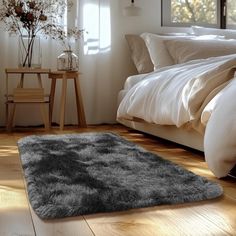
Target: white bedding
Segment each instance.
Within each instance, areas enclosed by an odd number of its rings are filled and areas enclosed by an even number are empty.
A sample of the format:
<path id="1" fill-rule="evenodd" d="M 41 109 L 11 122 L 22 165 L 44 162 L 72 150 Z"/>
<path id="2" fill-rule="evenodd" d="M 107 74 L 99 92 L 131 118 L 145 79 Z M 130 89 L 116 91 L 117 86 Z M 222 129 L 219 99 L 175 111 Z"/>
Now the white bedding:
<path id="1" fill-rule="evenodd" d="M 152 73 L 143 77 L 141 81 L 134 85 L 127 93 L 121 102 L 117 114 L 117 118 L 128 118 L 137 117 L 143 119 L 148 122 L 165 125 L 175 125 L 178 127 L 200 117 L 199 111 L 202 109 L 202 105 L 209 102 L 213 98 L 215 94 L 209 94 L 215 89 L 231 79 L 232 79 L 236 65 L 236 55 L 231 56 L 217 57 L 216 58 L 204 59 L 176 65 Z"/>
<path id="2" fill-rule="evenodd" d="M 216 102 L 214 111 L 212 113 L 208 122 L 204 138 L 204 147 L 205 155 L 208 166 L 217 177 L 222 177 L 226 176 L 229 172 L 236 164 L 236 106 L 235 102 L 236 86 L 236 80 L 234 79 L 222 90 L 217 102 Z"/>
<path id="3" fill-rule="evenodd" d="M 143 76 L 139 75 L 138 82 L 133 78 L 131 82 L 126 83 L 125 88 L 127 91 L 119 106 L 117 113 L 117 119 L 121 118 L 130 119 L 134 117 L 140 118 L 150 123 L 154 123 L 164 125 L 174 125 L 180 127 L 186 124 L 192 124 L 193 127 L 200 132 L 204 132 L 204 127 L 207 123 L 212 113 L 217 105 L 217 102 L 223 93 L 225 86 L 230 83 L 233 77 L 236 66 L 236 55 L 232 55 L 192 61 L 187 63 L 171 66 Z M 223 175 L 217 175 L 219 178 Z"/>

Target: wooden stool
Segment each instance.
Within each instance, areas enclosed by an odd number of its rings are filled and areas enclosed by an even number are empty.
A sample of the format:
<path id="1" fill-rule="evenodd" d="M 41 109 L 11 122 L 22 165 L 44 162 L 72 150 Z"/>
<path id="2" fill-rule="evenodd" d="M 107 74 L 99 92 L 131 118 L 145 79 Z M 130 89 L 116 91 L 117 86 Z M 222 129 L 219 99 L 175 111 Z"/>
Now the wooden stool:
<path id="1" fill-rule="evenodd" d="M 46 94 L 45 96 L 41 77 L 42 74 L 47 74 L 51 71 L 49 69 L 45 69 L 17 68 L 7 68 L 9 69 L 5 69 L 6 77 L 6 121 L 7 131 L 11 131 L 13 124 L 16 106 L 18 104 L 40 104 L 41 112 L 45 127 L 46 131 L 50 128 L 49 121 L 49 115 L 46 108 L 49 102 L 45 100 Z M 24 88 L 24 78 L 25 74 L 29 74 L 36 75 L 38 80 L 38 88 Z M 9 94 L 9 90 L 8 86 L 9 82 L 9 74 L 16 74 L 20 75 L 20 81 L 17 86 L 18 87 L 13 90 L 13 94 Z M 10 110 L 8 109 L 11 108 Z"/>
<path id="2" fill-rule="evenodd" d="M 87 127 L 85 116 L 84 109 L 81 92 L 80 88 L 79 77 L 80 72 L 60 71 L 53 71 L 49 73 L 49 78 L 52 79 L 51 86 L 50 98 L 49 111 L 49 121 L 51 125 L 52 120 L 52 116 L 54 101 L 56 82 L 57 79 L 62 79 L 61 99 L 60 112 L 60 130 L 63 130 L 64 126 L 65 114 L 65 105 L 66 101 L 67 85 L 67 80 L 69 79 L 73 79 L 74 83 L 76 99 L 77 110 L 78 124 L 81 127 Z"/>

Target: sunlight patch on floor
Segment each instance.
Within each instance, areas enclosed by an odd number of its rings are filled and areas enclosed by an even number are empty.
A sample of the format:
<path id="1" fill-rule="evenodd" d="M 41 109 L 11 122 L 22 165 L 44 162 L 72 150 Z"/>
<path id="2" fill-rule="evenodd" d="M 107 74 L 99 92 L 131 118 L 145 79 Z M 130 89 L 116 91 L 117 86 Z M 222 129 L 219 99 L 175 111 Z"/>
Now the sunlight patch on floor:
<path id="1" fill-rule="evenodd" d="M 28 204 L 25 195 L 25 191 L 24 189 L 18 190 L 9 188 L 2 186 L 0 186 L 0 209 L 7 209 L 24 208 L 28 208 Z"/>
<path id="2" fill-rule="evenodd" d="M 0 147 L 0 157 L 5 157 L 14 155 L 18 153 L 18 148 L 15 146 L 6 146 L 4 145 Z"/>

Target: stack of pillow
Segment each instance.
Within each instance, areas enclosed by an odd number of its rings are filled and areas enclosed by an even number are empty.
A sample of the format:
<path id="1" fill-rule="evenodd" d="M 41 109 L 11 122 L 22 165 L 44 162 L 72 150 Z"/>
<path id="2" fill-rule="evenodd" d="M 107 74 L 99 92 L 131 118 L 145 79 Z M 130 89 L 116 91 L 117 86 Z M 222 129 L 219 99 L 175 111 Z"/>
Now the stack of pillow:
<path id="1" fill-rule="evenodd" d="M 190 35 L 186 34 L 181 34 L 161 35 L 149 33 L 144 33 L 140 35 L 126 35 L 126 39 L 130 48 L 132 58 L 139 74 L 150 72 L 164 67 L 186 62 L 191 60 L 202 59 L 211 57 L 222 56 L 230 54 L 236 54 L 236 30 L 227 30 L 208 28 L 193 26 L 192 28 L 193 34 Z"/>

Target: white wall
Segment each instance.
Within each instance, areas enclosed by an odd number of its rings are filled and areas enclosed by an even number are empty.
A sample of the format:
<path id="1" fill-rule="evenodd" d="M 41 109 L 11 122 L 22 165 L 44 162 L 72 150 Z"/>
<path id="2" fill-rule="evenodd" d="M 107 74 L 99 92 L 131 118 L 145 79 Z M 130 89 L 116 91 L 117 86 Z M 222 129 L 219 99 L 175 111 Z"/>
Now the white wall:
<path id="1" fill-rule="evenodd" d="M 106 123 L 114 123 L 115 121 L 117 105 L 117 97 L 119 90 L 121 90 L 126 77 L 136 73 L 134 66 L 130 58 L 127 44 L 124 38 L 125 34 L 139 34 L 145 32 L 161 33 L 183 31 L 182 29 L 164 28 L 161 27 L 161 0 L 136 0 L 135 2 L 142 10 L 141 16 L 131 17 L 123 16 L 122 9 L 126 6 L 130 4 L 129 0 L 110 0 L 111 23 L 111 48 L 110 55 L 103 54 L 97 61 L 93 60 L 95 56 L 90 58 L 86 58 L 86 64 L 91 59 L 91 63 L 96 63 L 96 66 L 92 65 L 90 69 L 87 64 L 86 66 L 82 56 L 80 63 L 80 69 L 82 70 L 81 85 L 87 121 L 89 124 Z M 16 124 L 30 125 L 42 123 L 39 111 L 37 109 L 32 113 L 30 108 L 25 107 L 23 111 L 17 110 Z M 68 99 L 67 103 L 74 107 L 67 112 L 66 123 L 76 123 L 76 117 L 75 106 L 72 95 Z M 3 125 L 5 120 L 3 96 L 3 92 L 1 92 L 1 102 L 0 125 Z M 57 94 L 54 114 L 54 118 L 58 123 L 59 109 L 59 102 L 60 96 Z M 70 95 L 73 91 L 73 85 L 69 85 Z M 49 57 L 44 64 L 48 66 Z M 11 66 L 11 61 L 4 65 Z M 4 76 L 3 69 L 0 74 Z M 55 63 L 51 65 L 55 67 Z M 46 84 L 49 88 L 49 83 Z M 57 57 L 55 55 L 51 57 Z"/>

